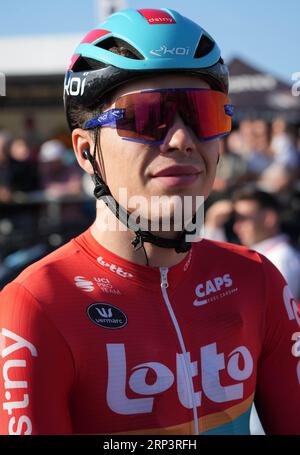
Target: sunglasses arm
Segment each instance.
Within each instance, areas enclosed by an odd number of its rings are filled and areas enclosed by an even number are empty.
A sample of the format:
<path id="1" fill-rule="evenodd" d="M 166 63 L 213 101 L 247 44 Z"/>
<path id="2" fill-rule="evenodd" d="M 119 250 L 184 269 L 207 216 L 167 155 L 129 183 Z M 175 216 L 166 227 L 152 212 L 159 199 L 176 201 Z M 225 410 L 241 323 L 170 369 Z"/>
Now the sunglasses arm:
<path id="1" fill-rule="evenodd" d="M 84 129 L 86 130 L 95 128 L 101 126 L 105 126 L 116 127 L 116 121 L 124 118 L 125 116 L 125 109 L 111 109 L 109 110 L 104 112 L 91 119 L 90 119 L 84 123 L 83 128 Z"/>

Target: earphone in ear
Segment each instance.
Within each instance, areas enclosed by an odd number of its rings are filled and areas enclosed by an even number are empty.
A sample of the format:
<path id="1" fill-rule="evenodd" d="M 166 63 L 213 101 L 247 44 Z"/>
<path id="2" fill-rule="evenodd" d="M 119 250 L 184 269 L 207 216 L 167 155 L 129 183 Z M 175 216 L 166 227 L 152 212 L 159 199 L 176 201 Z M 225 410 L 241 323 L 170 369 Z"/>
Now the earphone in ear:
<path id="1" fill-rule="evenodd" d="M 91 156 L 90 157 L 90 153 L 88 149 L 84 149 L 82 153 L 82 157 L 87 160 L 90 160 Z"/>

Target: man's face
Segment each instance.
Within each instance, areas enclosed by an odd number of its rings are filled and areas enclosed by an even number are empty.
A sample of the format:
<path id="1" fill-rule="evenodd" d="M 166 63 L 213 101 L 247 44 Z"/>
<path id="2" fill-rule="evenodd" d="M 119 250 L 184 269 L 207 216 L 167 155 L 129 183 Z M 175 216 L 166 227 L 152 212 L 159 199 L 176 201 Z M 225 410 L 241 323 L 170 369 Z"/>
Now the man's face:
<path id="1" fill-rule="evenodd" d="M 240 240 L 243 245 L 250 247 L 257 242 L 264 240 L 267 237 L 265 223 L 266 211 L 260 207 L 256 201 L 248 200 L 240 200 L 234 204 L 234 208 L 235 220 L 233 228 L 236 234 Z"/>
<path id="2" fill-rule="evenodd" d="M 100 128 L 100 142 L 103 161 L 103 165 L 100 169 L 114 197 L 118 200 L 118 192 L 120 188 L 126 188 L 128 197 L 137 196 L 143 196 L 149 204 L 152 196 L 171 196 L 178 195 L 183 201 L 183 196 L 203 196 L 207 198 L 211 190 L 215 175 L 217 161 L 219 150 L 219 139 L 215 139 L 204 142 L 198 140 L 192 129 L 185 124 L 177 113 L 173 126 L 169 130 L 161 146 L 123 140 L 114 128 Z M 162 76 L 127 84 L 116 93 L 114 100 L 122 95 L 148 89 L 175 88 L 210 88 L 206 82 L 190 76 Z M 113 102 L 107 109 L 115 107 Z M 142 210 L 144 217 L 149 218 L 146 213 Z"/>

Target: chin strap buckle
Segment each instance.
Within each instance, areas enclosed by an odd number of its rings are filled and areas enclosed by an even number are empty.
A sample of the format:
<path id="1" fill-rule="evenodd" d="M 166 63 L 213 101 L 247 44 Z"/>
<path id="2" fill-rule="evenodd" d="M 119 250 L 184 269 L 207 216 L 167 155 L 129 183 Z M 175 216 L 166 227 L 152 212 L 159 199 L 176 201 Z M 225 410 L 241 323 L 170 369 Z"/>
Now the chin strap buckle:
<path id="1" fill-rule="evenodd" d="M 185 239 L 185 235 L 181 237 L 178 242 L 177 245 L 174 246 L 175 251 L 178 253 L 188 252 L 191 248 L 191 242 L 187 242 Z"/>
<path id="2" fill-rule="evenodd" d="M 136 236 L 135 237 L 131 242 L 132 246 L 133 244 L 134 251 L 138 251 L 139 249 L 143 247 L 144 241 L 142 235 L 140 231 L 135 231 Z"/>
<path id="3" fill-rule="evenodd" d="M 110 191 L 108 187 L 102 179 L 96 172 L 93 177 L 95 184 L 94 193 L 94 197 L 95 195 L 96 199 L 101 199 L 103 196 L 110 195 Z"/>

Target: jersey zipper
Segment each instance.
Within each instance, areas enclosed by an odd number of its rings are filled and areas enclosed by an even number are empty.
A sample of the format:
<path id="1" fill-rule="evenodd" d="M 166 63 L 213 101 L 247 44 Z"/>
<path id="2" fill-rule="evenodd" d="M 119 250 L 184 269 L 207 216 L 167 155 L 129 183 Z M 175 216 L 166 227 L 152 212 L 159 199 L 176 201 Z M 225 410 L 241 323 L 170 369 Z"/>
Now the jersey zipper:
<path id="1" fill-rule="evenodd" d="M 194 423 L 194 433 L 199 435 L 199 426 L 198 421 L 197 408 L 193 383 L 192 376 L 191 368 L 188 356 L 182 334 L 180 327 L 168 296 L 167 289 L 169 287 L 168 278 L 168 267 L 160 267 L 161 287 L 163 298 L 168 310 L 176 332 L 182 352 L 184 360 L 184 372 L 189 393 L 193 409 Z"/>

